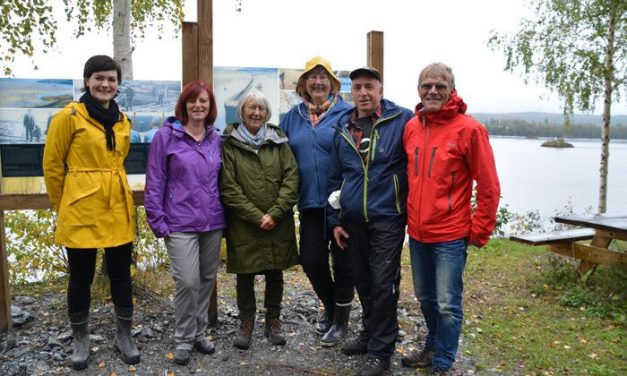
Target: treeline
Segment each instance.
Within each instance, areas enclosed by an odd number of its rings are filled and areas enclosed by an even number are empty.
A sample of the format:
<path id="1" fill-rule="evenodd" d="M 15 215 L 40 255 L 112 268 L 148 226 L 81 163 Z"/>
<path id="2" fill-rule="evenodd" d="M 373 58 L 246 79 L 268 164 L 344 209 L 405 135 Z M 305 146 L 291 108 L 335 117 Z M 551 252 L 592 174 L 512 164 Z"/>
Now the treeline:
<path id="1" fill-rule="evenodd" d="M 529 121 L 520 119 L 490 119 L 482 121 L 491 135 L 508 136 L 515 136 L 531 138 L 543 137 L 582 138 L 587 138 L 600 139 L 601 135 L 601 129 L 598 125 L 590 124 L 575 124 L 568 127 L 562 124 L 557 124 L 546 122 Z M 621 125 L 612 125 L 610 128 L 610 137 L 614 139 L 627 139 L 627 126 Z"/>

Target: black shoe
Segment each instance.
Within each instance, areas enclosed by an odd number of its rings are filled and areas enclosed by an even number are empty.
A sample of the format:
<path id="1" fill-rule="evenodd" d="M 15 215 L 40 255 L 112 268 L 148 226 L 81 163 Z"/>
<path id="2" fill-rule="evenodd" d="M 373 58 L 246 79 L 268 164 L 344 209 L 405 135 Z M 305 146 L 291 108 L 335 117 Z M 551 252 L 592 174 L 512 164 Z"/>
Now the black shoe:
<path id="1" fill-rule="evenodd" d="M 191 350 L 186 349 L 182 348 L 176 348 L 174 352 L 174 363 L 178 364 L 179 365 L 186 365 L 189 363 Z"/>
<path id="2" fill-rule="evenodd" d="M 384 371 L 388 369 L 390 365 L 390 359 L 376 356 L 372 355 L 368 355 L 365 361 L 362 365 L 359 371 L 358 376 L 377 376 L 382 375 Z"/>
<path id="3" fill-rule="evenodd" d="M 358 337 L 345 341 L 341 349 L 342 353 L 349 356 L 354 355 L 362 355 L 367 353 L 367 347 L 368 339 L 367 339 L 360 335 Z"/>
<path id="4" fill-rule="evenodd" d="M 423 350 L 419 352 L 412 352 L 407 354 L 402 357 L 402 365 L 406 367 L 415 368 L 422 368 L 431 366 L 434 353 L 432 349 L 423 348 Z"/>
<path id="5" fill-rule="evenodd" d="M 194 343 L 194 348 L 200 353 L 209 355 L 214 353 L 215 351 L 215 347 L 213 343 L 207 339 L 205 338 L 204 338 Z"/>
<path id="6" fill-rule="evenodd" d="M 88 312 L 82 312 L 84 313 L 69 314 L 70 321 L 73 335 L 73 351 L 70 360 L 71 367 L 75 370 L 81 370 L 87 368 L 90 349 L 88 327 Z"/>

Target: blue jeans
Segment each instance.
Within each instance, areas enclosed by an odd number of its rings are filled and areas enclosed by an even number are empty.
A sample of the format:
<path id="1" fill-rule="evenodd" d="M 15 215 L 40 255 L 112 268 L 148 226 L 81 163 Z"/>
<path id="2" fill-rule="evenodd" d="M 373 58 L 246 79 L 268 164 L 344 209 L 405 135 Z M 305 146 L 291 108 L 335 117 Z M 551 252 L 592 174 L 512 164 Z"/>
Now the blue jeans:
<path id="1" fill-rule="evenodd" d="M 413 282 L 416 296 L 421 303 L 422 310 L 428 330 L 426 348 L 434 351 L 433 366 L 440 369 L 448 369 L 455 360 L 463 319 L 462 297 L 463 287 L 463 276 L 467 255 L 466 247 L 467 243 L 466 239 L 435 243 L 423 243 L 410 238 L 410 251 Z"/>

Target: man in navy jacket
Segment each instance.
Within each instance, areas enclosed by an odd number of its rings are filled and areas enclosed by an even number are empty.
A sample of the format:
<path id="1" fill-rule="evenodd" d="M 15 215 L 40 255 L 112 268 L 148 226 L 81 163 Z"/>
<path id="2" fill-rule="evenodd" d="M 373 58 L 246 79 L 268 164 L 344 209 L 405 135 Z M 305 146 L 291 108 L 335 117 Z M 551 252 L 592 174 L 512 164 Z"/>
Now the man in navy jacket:
<path id="1" fill-rule="evenodd" d="M 345 342 L 341 350 L 347 355 L 364 354 L 368 355 L 360 370 L 359 375 L 380 375 L 388 368 L 398 335 L 397 308 L 400 278 L 400 257 L 404 239 L 406 219 L 407 179 L 406 169 L 407 161 L 403 146 L 403 134 L 406 122 L 414 115 L 411 111 L 383 98 L 383 85 L 380 73 L 372 67 L 362 67 L 351 72 L 351 94 L 356 107 L 346 112 L 339 121 L 334 138 L 329 186 L 329 203 L 332 209 L 328 211 L 328 220 L 338 245 L 349 252 L 356 286 L 362 306 L 362 330 L 357 338 Z"/>

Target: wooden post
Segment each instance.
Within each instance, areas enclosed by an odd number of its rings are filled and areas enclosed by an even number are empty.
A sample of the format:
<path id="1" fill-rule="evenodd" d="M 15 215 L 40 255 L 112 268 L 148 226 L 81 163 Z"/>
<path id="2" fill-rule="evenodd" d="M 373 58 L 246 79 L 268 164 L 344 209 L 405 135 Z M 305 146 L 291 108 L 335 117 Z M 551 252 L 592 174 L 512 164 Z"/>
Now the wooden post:
<path id="1" fill-rule="evenodd" d="M 187 22 L 183 22 L 182 53 L 182 82 L 183 86 L 191 81 L 199 79 L 205 82 L 213 89 L 213 45 L 212 22 L 212 0 L 197 0 L 197 23 Z M 217 307 L 217 282 L 211 294 L 209 312 L 208 311 L 209 327 L 216 327 L 218 322 Z"/>
<path id="2" fill-rule="evenodd" d="M 376 68 L 381 74 L 384 78 L 384 49 L 383 32 L 377 31 L 370 31 L 367 35 L 367 65 L 371 67 Z"/>
<path id="3" fill-rule="evenodd" d="M 202 80 L 208 84 L 213 88 L 213 59 L 212 8 L 212 0 L 198 0 L 197 5 L 198 34 L 197 41 L 197 46 L 198 50 L 197 54 L 198 74 L 198 79 Z"/>
<path id="4" fill-rule="evenodd" d="M 9 286 L 8 269 L 8 264 L 5 233 L 4 216 L 4 210 L 0 210 L 0 333 L 6 333 L 12 328 L 11 302 L 11 298 Z M 0 194 L 2 190 L 1 184 L 2 182 L 2 174 L 0 169 Z"/>
<path id="5" fill-rule="evenodd" d="M 198 25 L 193 22 L 184 22 L 182 32 L 182 86 L 198 78 L 198 56 L 197 45 Z"/>

